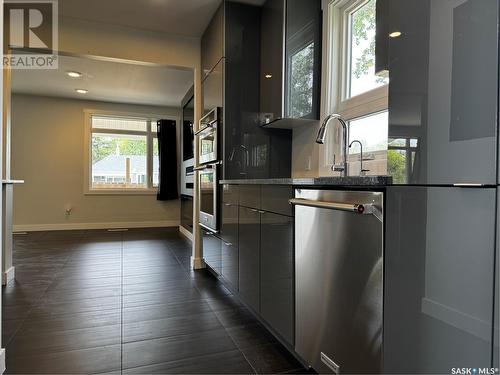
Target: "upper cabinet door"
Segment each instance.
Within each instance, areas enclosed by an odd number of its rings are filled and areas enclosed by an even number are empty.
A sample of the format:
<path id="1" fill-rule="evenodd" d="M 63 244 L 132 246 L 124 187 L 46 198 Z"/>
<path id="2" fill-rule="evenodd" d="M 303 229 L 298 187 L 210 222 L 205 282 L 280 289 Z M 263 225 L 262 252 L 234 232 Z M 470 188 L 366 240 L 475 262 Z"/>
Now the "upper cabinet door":
<path id="1" fill-rule="evenodd" d="M 285 64 L 286 76 L 285 74 L 284 112 L 285 118 L 308 119 L 319 119 L 321 55 L 321 35 L 322 15 L 320 1 L 286 0 L 286 33 Z"/>
<path id="2" fill-rule="evenodd" d="M 224 3 L 218 9 L 204 33 L 202 37 L 201 44 L 202 75 L 203 78 L 212 70 L 217 63 L 224 55 Z"/>
<path id="3" fill-rule="evenodd" d="M 269 123 L 274 121 L 283 117 L 283 36 L 284 28 L 285 0 L 268 0 L 262 8 L 261 19 L 261 61 L 260 84 L 260 110 L 262 123 Z"/>
<path id="4" fill-rule="evenodd" d="M 217 107 L 223 107 L 224 97 L 224 92 L 223 94 L 224 86 L 224 59 L 219 61 L 219 62 L 205 79 L 202 83 L 203 101 L 203 111 L 204 115 L 212 110 Z"/>
<path id="5" fill-rule="evenodd" d="M 402 183 L 417 184 L 440 184 L 469 183 L 493 184 L 497 183 L 496 168 L 497 142 L 498 78 L 498 0 L 390 0 L 388 21 L 390 33 L 401 32 L 390 37 L 389 50 L 390 88 L 389 109 L 389 151 L 396 151 L 398 155 L 392 154 L 388 162 L 389 171 L 395 176 L 401 168 L 406 169 L 406 177 Z"/>
<path id="6" fill-rule="evenodd" d="M 321 33 L 322 17 L 320 0 L 269 0 L 262 6 L 261 29 L 261 63 L 260 118 L 261 124 L 268 124 L 281 119 L 306 119 L 310 120 L 319 119 L 320 87 L 321 57 Z"/>

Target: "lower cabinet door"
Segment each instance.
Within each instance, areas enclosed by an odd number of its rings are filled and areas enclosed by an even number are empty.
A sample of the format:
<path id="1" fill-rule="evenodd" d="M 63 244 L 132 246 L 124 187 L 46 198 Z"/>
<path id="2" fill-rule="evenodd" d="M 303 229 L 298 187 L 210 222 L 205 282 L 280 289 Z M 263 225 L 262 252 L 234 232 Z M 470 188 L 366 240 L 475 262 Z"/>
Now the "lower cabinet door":
<path id="1" fill-rule="evenodd" d="M 221 235 L 222 241 L 222 275 L 227 283 L 229 283 L 232 289 L 236 291 L 238 290 L 238 270 L 239 266 L 238 262 L 239 258 L 238 241 L 238 206 L 233 204 L 225 203 L 222 208 L 223 212 L 222 217 Z"/>
<path id="2" fill-rule="evenodd" d="M 384 373 L 418 373 L 423 374 L 452 373 L 453 369 L 472 368 L 479 369 L 491 367 L 492 355 L 495 248 L 495 214 L 496 191 L 488 188 L 406 187 L 392 187 L 387 189 L 385 210 L 386 215 L 383 352 Z"/>
<path id="3" fill-rule="evenodd" d="M 293 346 L 294 328 L 294 290 L 293 269 L 294 265 L 293 238 L 293 217 L 273 214 L 266 212 L 261 215 L 261 314 L 264 320 L 285 340 Z"/>
<path id="4" fill-rule="evenodd" d="M 222 270 L 222 256 L 221 251 L 222 241 L 216 237 L 214 233 L 204 230 L 203 231 L 203 255 L 205 263 L 213 270 L 219 274 L 221 274 Z"/>
<path id="5" fill-rule="evenodd" d="M 257 313 L 260 311 L 260 300 L 259 296 L 260 292 L 260 214 L 258 210 L 241 207 L 239 209 L 239 292 L 241 299 Z"/>

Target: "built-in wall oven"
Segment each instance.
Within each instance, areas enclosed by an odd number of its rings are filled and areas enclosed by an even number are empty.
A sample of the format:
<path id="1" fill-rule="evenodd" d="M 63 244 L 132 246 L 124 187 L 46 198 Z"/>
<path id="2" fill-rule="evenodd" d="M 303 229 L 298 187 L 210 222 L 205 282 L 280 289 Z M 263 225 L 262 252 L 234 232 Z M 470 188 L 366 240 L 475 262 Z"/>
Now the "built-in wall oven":
<path id="1" fill-rule="evenodd" d="M 200 192 L 199 196 L 200 202 L 200 213 L 199 222 L 201 226 L 212 231 L 217 232 L 219 228 L 220 200 L 219 170 L 220 165 L 217 163 L 213 164 L 209 164 L 199 167 L 199 188 Z"/>
<path id="2" fill-rule="evenodd" d="M 198 140 L 199 165 L 205 164 L 214 163 L 220 160 L 220 152 L 219 130 L 222 126 L 222 108 L 216 107 L 205 115 L 200 121 L 199 131 L 196 133 Z"/>
<path id="3" fill-rule="evenodd" d="M 200 120 L 199 131 L 196 133 L 198 145 L 199 161 L 200 166 L 196 168 L 199 172 L 199 183 L 200 215 L 199 222 L 202 227 L 214 232 L 218 232 L 219 228 L 219 220 L 221 199 L 219 182 L 221 169 L 220 134 L 222 127 L 222 108 L 216 107 Z"/>

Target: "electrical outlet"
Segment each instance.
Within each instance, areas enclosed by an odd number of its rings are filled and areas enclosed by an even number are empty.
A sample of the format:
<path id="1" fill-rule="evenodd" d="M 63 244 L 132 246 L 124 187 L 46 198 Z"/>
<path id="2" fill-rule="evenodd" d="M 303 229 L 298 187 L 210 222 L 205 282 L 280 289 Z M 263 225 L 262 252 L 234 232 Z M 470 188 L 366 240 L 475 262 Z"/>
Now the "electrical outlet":
<path id="1" fill-rule="evenodd" d="M 305 170 L 307 171 L 311 171 L 312 169 L 312 157 L 310 156 L 309 155 L 306 161 Z"/>

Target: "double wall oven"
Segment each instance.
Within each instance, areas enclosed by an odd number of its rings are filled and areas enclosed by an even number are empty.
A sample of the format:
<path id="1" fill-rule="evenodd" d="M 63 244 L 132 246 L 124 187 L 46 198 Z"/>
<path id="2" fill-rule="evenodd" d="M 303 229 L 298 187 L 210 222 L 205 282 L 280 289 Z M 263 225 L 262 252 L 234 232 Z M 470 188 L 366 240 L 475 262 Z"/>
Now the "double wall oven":
<path id="1" fill-rule="evenodd" d="M 206 229 L 217 233 L 219 229 L 220 203 L 220 187 L 219 183 L 221 167 L 221 144 L 220 139 L 222 124 L 222 108 L 216 107 L 205 115 L 200 121 L 199 129 L 196 134 L 197 137 L 199 162 L 200 166 L 196 168 L 199 172 L 200 206 L 200 225 Z"/>

